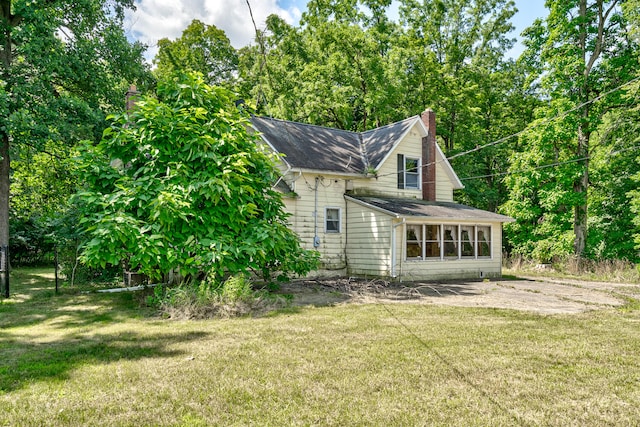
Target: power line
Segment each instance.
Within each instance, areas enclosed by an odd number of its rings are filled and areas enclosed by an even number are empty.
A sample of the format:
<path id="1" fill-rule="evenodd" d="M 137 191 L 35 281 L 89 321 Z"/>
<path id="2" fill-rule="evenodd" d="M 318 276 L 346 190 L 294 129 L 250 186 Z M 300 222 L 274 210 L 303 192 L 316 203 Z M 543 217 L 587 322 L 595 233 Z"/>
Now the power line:
<path id="1" fill-rule="evenodd" d="M 479 175 L 470 177 L 460 178 L 461 181 L 476 179 L 494 177 L 499 176 L 516 174 L 529 172 L 542 169 L 578 162 L 590 159 L 592 157 L 581 157 L 583 158 L 574 159 L 566 161 L 543 165 L 531 168 L 514 171 L 508 171 L 493 173 L 494 174 Z"/>
<path id="2" fill-rule="evenodd" d="M 575 111 L 585 106 L 597 101 L 610 94 L 617 91 L 626 86 L 640 80 L 640 76 L 639 76 L 631 80 L 605 92 L 596 97 L 568 110 L 553 117 L 544 120 L 534 125 L 534 127 L 545 125 L 555 120 L 562 118 Z M 489 143 L 464 152 L 458 153 L 449 157 L 448 160 L 472 153 L 491 146 L 497 145 L 531 130 L 529 127 L 516 133 L 499 139 Z"/>
<path id="3" fill-rule="evenodd" d="M 483 149 L 503 143 L 515 137 L 517 137 L 536 128 L 547 124 L 558 119 L 563 118 L 569 114 L 583 107 L 599 100 L 606 96 L 640 80 L 640 76 L 639 76 L 629 81 L 621 84 L 616 87 L 605 92 L 596 97 L 568 110 L 558 114 L 555 116 L 544 120 L 513 134 L 501 138 L 481 146 L 447 157 L 443 159 L 430 162 L 419 167 L 421 169 L 432 165 L 436 165 L 443 162 L 479 151 Z M 380 177 L 395 175 L 397 172 L 390 172 L 390 173 L 378 175 Z M 460 179 L 461 181 L 479 177 L 470 177 L 468 178 Z M 571 161 L 575 162 L 586 159 L 583 158 Z M 481 177 L 489 177 L 490 175 Z M 508 172 L 502 173 L 507 174 Z"/>

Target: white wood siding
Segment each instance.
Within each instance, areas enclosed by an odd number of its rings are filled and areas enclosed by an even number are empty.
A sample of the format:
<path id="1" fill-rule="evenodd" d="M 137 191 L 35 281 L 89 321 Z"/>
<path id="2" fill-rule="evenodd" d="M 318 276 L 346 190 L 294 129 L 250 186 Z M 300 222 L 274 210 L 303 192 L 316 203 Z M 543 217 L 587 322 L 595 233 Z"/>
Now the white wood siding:
<path id="1" fill-rule="evenodd" d="M 347 201 L 347 227 L 349 231 L 348 243 L 346 249 L 348 272 L 355 275 L 390 276 L 391 268 L 391 217 L 377 212 L 359 204 Z"/>
<path id="2" fill-rule="evenodd" d="M 317 249 L 321 255 L 321 265 L 324 270 L 338 270 L 346 268 L 346 261 L 344 252 L 346 244 L 346 209 L 344 197 L 346 183 L 349 177 L 339 176 L 332 176 L 295 172 L 291 172 L 285 179 L 298 197 L 284 199 L 286 210 L 292 215 L 289 219 L 292 229 L 300 236 L 304 249 Z M 339 208 L 341 212 L 341 228 L 340 233 L 325 233 L 325 207 Z M 321 244 L 315 248 L 313 244 L 316 231 Z M 316 177 L 318 177 L 317 194 L 317 206 L 316 205 Z M 317 221 L 315 221 L 314 213 L 317 209 Z"/>
<path id="3" fill-rule="evenodd" d="M 422 157 L 422 137 L 415 125 L 412 130 L 408 132 L 404 139 L 396 148 L 382 165 L 377 172 L 378 178 L 354 181 L 354 190 L 360 194 L 366 193 L 379 194 L 383 194 L 390 197 L 416 198 L 422 199 L 422 189 L 398 189 L 397 174 L 397 154 L 403 154 L 407 157 L 421 159 Z"/>
<path id="4" fill-rule="evenodd" d="M 439 162 L 436 166 L 436 201 L 453 202 L 453 186 L 446 172 L 445 172 L 443 163 Z"/>

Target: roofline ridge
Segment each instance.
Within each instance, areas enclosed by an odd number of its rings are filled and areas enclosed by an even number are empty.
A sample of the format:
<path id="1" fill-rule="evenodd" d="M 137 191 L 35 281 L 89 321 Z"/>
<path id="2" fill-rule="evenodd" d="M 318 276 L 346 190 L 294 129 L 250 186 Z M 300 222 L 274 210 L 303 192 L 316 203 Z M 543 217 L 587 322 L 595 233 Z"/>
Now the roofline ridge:
<path id="1" fill-rule="evenodd" d="M 360 133 L 364 134 L 376 132 L 384 129 L 398 124 L 401 123 L 414 120 L 419 118 L 419 116 L 415 115 L 414 116 L 408 117 L 402 120 L 397 121 L 372 129 L 362 132 Z"/>
<path id="2" fill-rule="evenodd" d="M 255 115 L 253 116 L 259 119 L 266 119 L 275 121 L 288 123 L 298 125 L 309 127 L 320 128 L 338 131 L 358 135 L 362 134 L 359 132 L 349 130 L 341 129 L 334 127 L 325 126 L 306 123 L 289 120 L 276 118 L 267 116 L 261 116 Z"/>

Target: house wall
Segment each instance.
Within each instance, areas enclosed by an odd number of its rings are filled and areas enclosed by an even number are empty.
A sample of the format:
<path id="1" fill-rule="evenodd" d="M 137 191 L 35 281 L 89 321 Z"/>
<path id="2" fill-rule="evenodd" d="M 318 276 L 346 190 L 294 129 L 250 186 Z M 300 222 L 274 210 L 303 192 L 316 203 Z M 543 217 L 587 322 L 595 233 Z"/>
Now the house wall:
<path id="1" fill-rule="evenodd" d="M 296 197 L 284 198 L 285 207 L 290 216 L 289 220 L 291 227 L 299 236 L 305 249 L 317 249 L 321 255 L 321 271 L 319 275 L 337 275 L 346 273 L 346 263 L 345 252 L 347 231 L 346 210 L 344 195 L 347 183 L 352 177 L 337 175 L 332 176 L 309 173 L 291 172 L 286 175 L 285 180 L 295 193 Z M 325 232 L 325 211 L 327 207 L 340 209 L 341 216 L 340 233 Z M 320 246 L 314 247 L 314 238 L 317 234 Z M 317 205 L 316 202 L 316 178 L 318 178 L 317 185 Z M 313 215 L 317 211 L 317 218 Z"/>
<path id="2" fill-rule="evenodd" d="M 468 225 L 492 225 L 491 248 L 492 257 L 488 259 L 466 259 L 422 260 L 405 260 L 405 238 L 406 232 L 404 227 L 399 227 L 396 242 L 397 263 L 395 268 L 398 279 L 403 281 L 469 278 L 501 277 L 502 251 L 502 228 L 500 223 L 477 223 L 457 221 L 453 222 L 440 221 L 441 224 Z"/>
<path id="3" fill-rule="evenodd" d="M 438 163 L 436 166 L 436 200 L 439 201 L 449 202 L 453 202 L 453 186 L 449 178 L 444 169 L 443 163 Z"/>
<path id="4" fill-rule="evenodd" d="M 398 189 L 397 166 L 397 155 L 402 154 L 407 157 L 422 159 L 422 135 L 418 126 L 414 126 L 405 136 L 404 140 L 400 142 L 387 159 L 377 171 L 378 178 L 374 178 L 354 180 L 354 194 L 378 194 L 390 197 L 414 198 L 422 199 L 423 194 L 421 189 Z M 446 172 L 442 156 L 438 153 L 436 168 L 436 201 L 453 202 L 453 185 Z"/>
<path id="5" fill-rule="evenodd" d="M 403 154 L 408 157 L 422 159 L 422 136 L 415 125 L 407 134 L 402 142 L 401 142 L 377 171 L 378 179 L 375 178 L 354 182 L 354 189 L 357 194 L 363 194 L 367 193 L 380 194 L 391 197 L 415 198 L 422 199 L 422 191 L 419 189 L 398 189 L 397 174 L 397 154 Z"/>
<path id="6" fill-rule="evenodd" d="M 349 231 L 348 243 L 346 248 L 347 270 L 349 274 L 364 276 L 370 275 L 387 277 L 391 275 L 391 265 L 392 217 L 379 213 L 359 204 L 347 201 L 347 227 Z"/>

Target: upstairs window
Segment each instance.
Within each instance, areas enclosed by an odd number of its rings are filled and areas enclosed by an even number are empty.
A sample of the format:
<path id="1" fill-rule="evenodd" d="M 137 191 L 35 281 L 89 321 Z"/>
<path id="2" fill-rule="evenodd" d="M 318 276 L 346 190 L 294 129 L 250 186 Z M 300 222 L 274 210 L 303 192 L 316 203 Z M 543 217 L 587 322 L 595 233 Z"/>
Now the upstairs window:
<path id="1" fill-rule="evenodd" d="M 397 158 L 398 178 L 398 189 L 420 189 L 421 165 L 420 159 L 416 158 L 407 157 L 402 154 L 398 154 Z"/>

